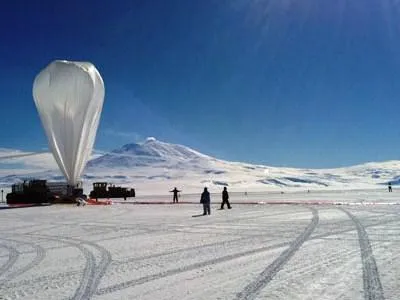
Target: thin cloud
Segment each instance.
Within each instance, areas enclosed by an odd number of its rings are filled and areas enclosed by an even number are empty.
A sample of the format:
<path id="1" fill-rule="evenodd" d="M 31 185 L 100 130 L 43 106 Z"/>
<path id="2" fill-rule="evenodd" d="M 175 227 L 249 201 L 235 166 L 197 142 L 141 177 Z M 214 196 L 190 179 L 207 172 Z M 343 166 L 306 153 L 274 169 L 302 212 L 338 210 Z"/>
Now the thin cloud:
<path id="1" fill-rule="evenodd" d="M 23 170 L 33 169 L 38 170 L 59 170 L 58 166 L 51 152 L 47 151 L 35 152 L 27 152 L 22 150 L 14 149 L 0 149 L 0 168 L 4 173 L 8 168 L 11 173 L 15 173 L 18 169 Z M 90 160 L 96 158 L 104 154 L 105 152 L 97 150 L 93 150 Z M 20 166 L 16 169 L 15 165 Z M 12 168 L 9 167 L 12 166 Z"/>

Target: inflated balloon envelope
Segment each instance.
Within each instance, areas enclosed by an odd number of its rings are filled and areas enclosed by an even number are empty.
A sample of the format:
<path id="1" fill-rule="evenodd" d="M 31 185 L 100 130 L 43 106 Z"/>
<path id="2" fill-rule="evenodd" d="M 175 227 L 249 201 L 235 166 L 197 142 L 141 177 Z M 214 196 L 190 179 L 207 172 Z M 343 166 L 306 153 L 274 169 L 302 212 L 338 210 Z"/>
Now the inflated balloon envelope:
<path id="1" fill-rule="evenodd" d="M 44 129 L 48 139 L 49 146 L 60 169 L 65 176 L 69 184 L 75 186 L 79 181 L 93 148 L 104 99 L 104 83 L 98 71 L 93 64 L 86 62 L 57 61 L 51 63 L 36 76 L 33 86 L 33 96 Z"/>

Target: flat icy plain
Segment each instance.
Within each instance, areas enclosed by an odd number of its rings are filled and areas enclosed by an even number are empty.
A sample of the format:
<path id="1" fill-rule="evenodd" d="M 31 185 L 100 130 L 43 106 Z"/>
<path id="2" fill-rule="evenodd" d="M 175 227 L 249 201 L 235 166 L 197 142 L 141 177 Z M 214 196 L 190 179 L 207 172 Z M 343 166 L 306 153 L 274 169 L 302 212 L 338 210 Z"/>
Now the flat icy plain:
<path id="1" fill-rule="evenodd" d="M 300 204 L 238 204 L 232 199 L 233 209 L 218 210 L 220 200 L 214 197 L 211 216 L 199 216 L 203 210 L 194 195 L 191 199 L 193 203 L 150 205 L 118 204 L 107 206 L 91 206 L 81 207 L 62 205 L 18 209 L 0 210 L 0 299 L 237 299 L 400 299 L 400 205 L 396 204 L 400 194 L 374 191 L 360 191 L 351 193 L 331 193 L 270 195 L 254 201 L 298 202 Z"/>

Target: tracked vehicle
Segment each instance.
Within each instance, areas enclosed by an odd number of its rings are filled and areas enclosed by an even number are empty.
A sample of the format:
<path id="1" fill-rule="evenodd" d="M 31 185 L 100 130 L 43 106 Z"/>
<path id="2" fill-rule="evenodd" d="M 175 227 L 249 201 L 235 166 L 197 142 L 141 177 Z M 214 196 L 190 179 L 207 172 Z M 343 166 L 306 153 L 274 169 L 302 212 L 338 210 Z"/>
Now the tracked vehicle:
<path id="1" fill-rule="evenodd" d="M 111 185 L 109 187 L 107 182 L 97 182 L 93 183 L 93 190 L 90 192 L 89 197 L 93 199 L 106 198 L 122 198 L 126 199 L 131 197 L 135 197 L 135 189 L 131 188 L 131 189 L 123 187 Z"/>
<path id="2" fill-rule="evenodd" d="M 7 204 L 31 204 L 54 203 L 55 196 L 48 188 L 45 180 L 27 180 L 22 183 L 12 185 L 12 192 L 6 195 Z"/>
<path id="3" fill-rule="evenodd" d="M 40 180 L 35 179 L 31 180 L 25 180 L 21 183 L 15 184 L 12 185 L 12 191 L 6 195 L 7 204 L 28 204 L 59 203 L 74 203 L 76 198 L 77 197 L 83 197 L 83 189 L 78 187 L 72 187 L 65 183 L 59 182 L 48 182 L 45 180 Z"/>

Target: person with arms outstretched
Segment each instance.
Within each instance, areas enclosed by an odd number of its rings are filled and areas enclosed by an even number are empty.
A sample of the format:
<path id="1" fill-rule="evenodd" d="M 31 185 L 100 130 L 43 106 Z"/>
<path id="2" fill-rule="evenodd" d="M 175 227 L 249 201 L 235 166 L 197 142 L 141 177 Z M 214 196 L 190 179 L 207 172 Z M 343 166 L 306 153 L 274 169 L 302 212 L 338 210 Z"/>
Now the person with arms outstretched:
<path id="1" fill-rule="evenodd" d="M 221 208 L 219 209 L 223 210 L 224 209 L 224 205 L 227 204 L 228 209 L 231 209 L 231 206 L 229 200 L 229 195 L 227 191 L 227 189 L 225 186 L 222 193 L 222 199 Z"/>
<path id="2" fill-rule="evenodd" d="M 178 193 L 182 191 L 178 190 L 176 187 L 171 191 L 169 191 L 173 193 L 173 203 L 178 203 Z"/>
<path id="3" fill-rule="evenodd" d="M 205 186 L 203 193 L 201 194 L 201 198 L 200 203 L 204 204 L 203 205 L 203 215 L 210 215 L 211 211 L 210 210 L 210 194 Z"/>

